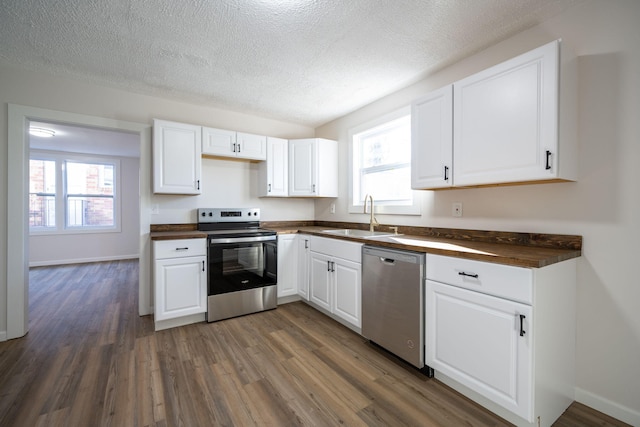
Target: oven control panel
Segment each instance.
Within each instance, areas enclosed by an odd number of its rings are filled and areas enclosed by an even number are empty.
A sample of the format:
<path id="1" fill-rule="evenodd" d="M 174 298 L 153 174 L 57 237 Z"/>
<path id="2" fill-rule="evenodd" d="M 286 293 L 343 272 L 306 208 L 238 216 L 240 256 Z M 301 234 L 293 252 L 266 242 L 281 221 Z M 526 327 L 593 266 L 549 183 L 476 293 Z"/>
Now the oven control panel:
<path id="1" fill-rule="evenodd" d="M 260 221 L 260 208 L 238 208 L 234 209 L 220 208 L 199 208 L 197 211 L 197 219 L 198 223 L 225 222 L 235 222 Z"/>

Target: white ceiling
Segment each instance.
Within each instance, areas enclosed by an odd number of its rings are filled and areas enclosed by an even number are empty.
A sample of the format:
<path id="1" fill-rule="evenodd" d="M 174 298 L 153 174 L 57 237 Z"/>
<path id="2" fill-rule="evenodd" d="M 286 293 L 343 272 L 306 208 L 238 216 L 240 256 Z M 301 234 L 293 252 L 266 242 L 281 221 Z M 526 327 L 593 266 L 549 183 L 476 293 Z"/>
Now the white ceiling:
<path id="1" fill-rule="evenodd" d="M 0 13 L 0 59 L 18 65 L 137 92 L 240 111 L 316 127 L 417 81 L 437 70 L 556 15 L 581 0 L 108 0 L 3 0 Z"/>
<path id="2" fill-rule="evenodd" d="M 30 121 L 30 127 L 44 128 L 55 131 L 55 136 L 47 138 L 29 135 L 30 149 L 70 152 L 75 153 L 125 157 L 140 157 L 140 138 L 138 134 L 105 129 L 55 123 L 50 123 Z"/>

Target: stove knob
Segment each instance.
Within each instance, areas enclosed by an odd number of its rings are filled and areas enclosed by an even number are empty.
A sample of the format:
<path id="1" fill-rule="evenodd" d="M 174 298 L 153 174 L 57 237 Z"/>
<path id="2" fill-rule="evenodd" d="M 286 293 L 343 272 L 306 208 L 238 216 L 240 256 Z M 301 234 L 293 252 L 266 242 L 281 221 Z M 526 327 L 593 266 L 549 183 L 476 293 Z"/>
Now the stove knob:
<path id="1" fill-rule="evenodd" d="M 212 217 L 213 215 L 213 213 L 211 212 L 209 212 L 209 216 Z"/>
<path id="2" fill-rule="evenodd" d="M 202 212 L 201 215 L 201 216 L 205 217 L 206 216 L 206 212 Z"/>

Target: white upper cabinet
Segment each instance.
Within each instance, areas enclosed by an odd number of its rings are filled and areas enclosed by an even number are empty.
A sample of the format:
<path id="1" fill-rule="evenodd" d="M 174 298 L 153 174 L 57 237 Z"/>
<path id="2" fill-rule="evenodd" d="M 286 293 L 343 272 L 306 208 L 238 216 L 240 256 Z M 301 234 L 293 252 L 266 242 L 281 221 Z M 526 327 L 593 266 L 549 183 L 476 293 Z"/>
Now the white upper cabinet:
<path id="1" fill-rule="evenodd" d="M 237 132 L 236 137 L 237 150 L 236 155 L 239 158 L 265 161 L 266 157 L 267 136 Z"/>
<path id="2" fill-rule="evenodd" d="M 412 162 L 411 169 L 412 173 L 411 184 L 413 189 L 430 189 L 451 187 L 453 183 L 452 175 L 453 157 L 453 86 L 449 85 L 433 92 L 413 102 L 411 115 L 412 121 Z"/>
<path id="3" fill-rule="evenodd" d="M 286 197 L 288 194 L 288 140 L 279 138 L 267 137 L 266 150 L 266 161 L 259 164 L 258 187 L 258 197 Z"/>
<path id="4" fill-rule="evenodd" d="M 202 127 L 202 154 L 206 155 L 226 157 L 233 157 L 254 160 L 266 160 L 266 136 L 250 134 L 215 128 Z"/>
<path id="5" fill-rule="evenodd" d="M 318 138 L 289 140 L 289 196 L 298 197 L 338 197 L 337 141 Z"/>
<path id="6" fill-rule="evenodd" d="M 153 119 L 153 172 L 154 176 L 153 185 L 154 193 L 196 195 L 201 193 L 201 127 L 193 125 Z"/>
<path id="7" fill-rule="evenodd" d="M 500 184 L 552 180 L 575 180 L 575 167 L 569 164 L 576 162 L 575 153 L 559 153 L 559 113 L 560 51 L 559 41 L 555 41 L 464 79 L 454 84 L 454 154 L 455 164 L 453 176 L 455 186 Z M 567 146 L 573 142 L 566 140 Z"/>
<path id="8" fill-rule="evenodd" d="M 560 56 L 560 40 L 552 42 L 454 83 L 452 101 L 450 85 L 415 101 L 412 106 L 412 187 L 416 189 L 434 189 L 450 187 L 485 186 L 524 183 L 570 181 L 577 180 L 577 154 L 575 88 L 575 58 L 565 53 Z"/>

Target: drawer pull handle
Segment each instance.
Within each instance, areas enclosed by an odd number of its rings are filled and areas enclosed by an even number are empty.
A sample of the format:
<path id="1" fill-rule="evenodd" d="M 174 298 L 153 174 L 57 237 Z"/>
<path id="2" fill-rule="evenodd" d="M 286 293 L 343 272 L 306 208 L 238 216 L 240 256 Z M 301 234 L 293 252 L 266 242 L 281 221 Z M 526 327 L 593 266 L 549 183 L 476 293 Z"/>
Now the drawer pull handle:
<path id="1" fill-rule="evenodd" d="M 523 322 L 526 316 L 521 314 L 519 315 L 520 321 L 520 331 L 519 333 L 521 337 L 525 335 L 525 332 L 523 328 Z"/>
<path id="2" fill-rule="evenodd" d="M 174 250 L 178 251 L 182 251 L 187 250 L 190 248 L 186 247 L 179 247 Z"/>
<path id="3" fill-rule="evenodd" d="M 467 273 L 463 271 L 457 273 L 461 276 L 464 276 L 473 278 L 477 278 L 479 277 L 478 274 L 468 273 Z"/>
<path id="4" fill-rule="evenodd" d="M 205 261 L 202 261 L 202 270 L 204 273 L 205 269 Z"/>

